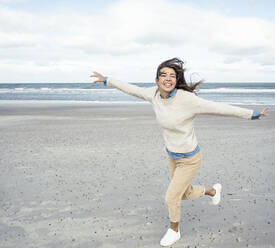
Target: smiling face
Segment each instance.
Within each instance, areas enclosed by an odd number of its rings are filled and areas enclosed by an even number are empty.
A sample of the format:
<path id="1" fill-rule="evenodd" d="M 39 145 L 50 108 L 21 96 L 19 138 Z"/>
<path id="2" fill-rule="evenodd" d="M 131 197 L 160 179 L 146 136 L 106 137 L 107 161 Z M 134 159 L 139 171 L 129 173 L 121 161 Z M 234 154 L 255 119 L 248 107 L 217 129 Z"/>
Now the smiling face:
<path id="1" fill-rule="evenodd" d="M 169 94 L 169 93 L 173 91 L 176 85 L 176 73 L 174 69 L 167 67 L 165 67 L 160 70 L 158 78 L 156 79 L 156 83 L 158 86 L 160 93 L 163 98 L 166 98 Z"/>

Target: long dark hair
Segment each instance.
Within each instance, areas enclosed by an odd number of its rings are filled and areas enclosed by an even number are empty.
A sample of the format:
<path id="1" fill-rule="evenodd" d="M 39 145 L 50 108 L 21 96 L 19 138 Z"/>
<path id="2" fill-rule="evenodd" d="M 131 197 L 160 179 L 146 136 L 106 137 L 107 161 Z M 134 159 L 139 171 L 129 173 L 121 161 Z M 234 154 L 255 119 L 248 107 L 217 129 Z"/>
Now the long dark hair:
<path id="1" fill-rule="evenodd" d="M 159 79 L 160 74 L 160 70 L 165 67 L 168 67 L 174 69 L 176 73 L 176 88 L 179 89 L 185 90 L 191 92 L 193 92 L 198 85 L 203 82 L 203 80 L 197 81 L 199 82 L 191 83 L 189 86 L 186 82 L 184 74 L 185 70 L 185 68 L 183 68 L 184 64 L 184 62 L 178 58 L 173 58 L 163 62 L 158 66 L 156 75 L 156 79 Z"/>

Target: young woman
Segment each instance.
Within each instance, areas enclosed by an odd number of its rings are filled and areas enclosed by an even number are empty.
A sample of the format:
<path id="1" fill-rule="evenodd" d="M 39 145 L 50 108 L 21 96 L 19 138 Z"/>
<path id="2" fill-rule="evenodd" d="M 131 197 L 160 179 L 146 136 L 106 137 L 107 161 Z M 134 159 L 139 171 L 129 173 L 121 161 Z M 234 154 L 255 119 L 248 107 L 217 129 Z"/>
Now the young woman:
<path id="1" fill-rule="evenodd" d="M 155 81 L 157 86 L 149 88 L 140 87 L 110 78 L 108 78 L 96 72 L 91 76 L 96 78 L 95 83 L 102 82 L 106 85 L 114 87 L 126 93 L 143 99 L 151 103 L 155 112 L 157 121 L 163 129 L 163 133 L 170 166 L 170 174 L 171 180 L 166 195 L 165 200 L 168 208 L 170 223 L 170 227 L 159 243 L 163 246 L 169 246 L 180 239 L 180 232 L 178 226 L 180 219 L 180 210 L 181 200 L 195 199 L 204 195 L 208 195 L 212 197 L 212 202 L 215 206 L 220 203 L 222 185 L 218 183 L 211 188 L 206 188 L 202 186 L 194 186 L 190 183 L 200 166 L 201 160 L 201 155 L 199 146 L 194 132 L 193 121 L 196 116 L 200 114 L 207 114 L 233 116 L 248 119 L 260 119 L 267 114 L 267 107 L 260 112 L 220 103 L 205 100 L 192 93 L 196 87 L 200 82 L 190 85 L 186 83 L 184 75 L 183 61 L 177 58 L 173 58 L 162 63 L 158 66 Z"/>

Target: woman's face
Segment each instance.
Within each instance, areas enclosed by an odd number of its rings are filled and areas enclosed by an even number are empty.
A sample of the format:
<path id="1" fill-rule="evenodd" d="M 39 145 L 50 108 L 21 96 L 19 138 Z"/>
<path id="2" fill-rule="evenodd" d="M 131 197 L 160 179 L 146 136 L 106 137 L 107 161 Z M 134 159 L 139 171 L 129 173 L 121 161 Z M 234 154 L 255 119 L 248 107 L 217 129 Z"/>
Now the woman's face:
<path id="1" fill-rule="evenodd" d="M 159 77 L 160 78 L 156 79 L 156 84 L 157 84 L 159 89 L 162 96 L 166 98 L 169 94 L 175 88 L 176 84 L 176 73 L 174 69 L 167 67 L 165 67 L 160 70 Z"/>

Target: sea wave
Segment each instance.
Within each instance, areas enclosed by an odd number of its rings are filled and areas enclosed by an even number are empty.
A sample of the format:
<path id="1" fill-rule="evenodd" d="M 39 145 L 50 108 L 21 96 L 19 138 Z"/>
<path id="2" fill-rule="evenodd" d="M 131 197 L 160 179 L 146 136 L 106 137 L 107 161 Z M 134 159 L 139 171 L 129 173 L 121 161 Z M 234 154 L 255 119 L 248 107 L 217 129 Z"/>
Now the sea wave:
<path id="1" fill-rule="evenodd" d="M 15 103 L 39 103 L 56 104 L 60 104 L 64 103 L 69 104 L 73 103 L 86 104 L 112 104 L 110 105 L 117 104 L 122 104 L 133 105 L 137 104 L 139 105 L 141 104 L 148 105 L 151 103 L 144 101 L 102 101 L 94 100 L 96 101 L 80 100 L 14 100 L 12 99 L 8 100 L 4 100 L 0 99 L 0 103 L 2 104 Z M 252 101 L 241 102 L 225 101 L 217 101 L 217 102 L 229 104 L 233 105 L 237 105 L 254 106 L 252 105 L 259 106 L 275 106 L 275 102 L 269 102 L 271 103 Z"/>
<path id="2" fill-rule="evenodd" d="M 88 93 L 92 92 L 103 93 L 108 93 L 115 92 L 118 90 L 109 88 L 103 89 L 87 89 L 67 88 L 50 88 L 46 87 L 38 88 L 23 88 L 19 87 L 21 88 L 2 88 L 0 89 L 0 93 L 11 93 L 24 92 L 28 92 L 30 93 L 35 92 L 40 93 L 38 92 L 61 93 Z M 213 89 L 199 89 L 198 92 L 201 93 L 245 93 L 243 94 L 252 93 L 275 93 L 275 89 L 260 89 L 242 88 L 215 88 Z"/>
<path id="3" fill-rule="evenodd" d="M 81 89 L 63 88 L 50 88 L 44 87 L 42 88 L 11 88 L 13 89 L 8 88 L 4 88 L 0 89 L 0 93 L 18 93 L 16 92 L 23 93 L 21 92 L 30 93 L 40 93 L 38 92 L 44 93 L 42 92 L 57 93 L 87 93 L 91 92 L 104 93 L 109 92 L 109 93 L 117 91 L 116 89 Z"/>
<path id="4" fill-rule="evenodd" d="M 199 89 L 198 92 L 205 93 L 245 93 L 243 94 L 250 93 L 275 93 L 275 89 L 253 89 L 245 88 L 247 89 L 233 88 L 216 88 L 214 89 Z"/>
<path id="5" fill-rule="evenodd" d="M 27 100 L 25 101 L 34 100 L 42 100 L 61 101 L 65 100 L 74 101 L 104 102 L 112 103 L 113 102 L 140 102 L 142 100 L 126 94 L 114 88 L 84 88 L 88 86 L 80 88 L 76 88 L 68 86 L 56 88 L 46 85 L 26 87 L 21 87 L 18 84 L 16 87 L 10 88 L 7 86 L 0 88 L 0 100 Z M 275 105 L 275 89 L 273 86 L 270 88 L 253 88 L 253 86 L 249 86 L 246 88 L 229 87 L 217 86 L 219 87 L 198 90 L 198 96 L 199 96 L 208 100 L 220 102 L 225 102 L 230 104 L 251 105 Z"/>

